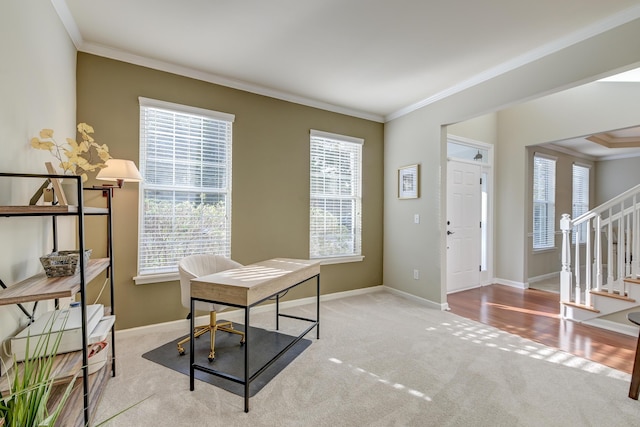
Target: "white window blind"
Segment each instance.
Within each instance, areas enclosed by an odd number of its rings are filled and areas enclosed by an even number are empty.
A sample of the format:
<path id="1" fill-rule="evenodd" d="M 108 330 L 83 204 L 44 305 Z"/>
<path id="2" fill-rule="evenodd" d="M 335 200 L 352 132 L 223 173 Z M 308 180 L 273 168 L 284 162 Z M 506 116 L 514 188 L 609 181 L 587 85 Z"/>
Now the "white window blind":
<path id="1" fill-rule="evenodd" d="M 573 189 L 572 194 L 572 218 L 574 219 L 589 211 L 589 179 L 590 167 L 573 163 L 572 174 Z M 582 243 L 586 242 L 587 224 L 582 222 L 572 235 L 572 241 L 575 245 L 576 239 L 576 231 L 578 231 L 580 235 L 580 242 Z"/>
<path id="2" fill-rule="evenodd" d="M 555 227 L 555 179 L 556 159 L 541 155 L 537 153 L 534 157 L 533 178 L 533 249 L 546 249 L 554 247 Z"/>
<path id="3" fill-rule="evenodd" d="M 231 229 L 231 171 L 232 115 L 148 99 L 140 97 L 140 171 L 144 178 L 140 193 L 140 210 L 138 268 L 138 276 L 176 272 L 178 260 L 188 255 L 200 253 L 212 253 L 230 257 Z"/>
<path id="4" fill-rule="evenodd" d="M 361 192 L 362 170 L 362 139 L 311 130 L 310 144 L 310 258 L 340 257 L 361 255 Z"/>

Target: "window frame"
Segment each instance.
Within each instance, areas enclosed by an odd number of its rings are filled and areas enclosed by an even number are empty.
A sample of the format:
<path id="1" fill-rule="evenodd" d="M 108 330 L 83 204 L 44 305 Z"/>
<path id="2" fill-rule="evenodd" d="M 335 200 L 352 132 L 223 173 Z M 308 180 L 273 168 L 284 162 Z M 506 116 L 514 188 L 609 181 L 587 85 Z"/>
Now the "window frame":
<path id="1" fill-rule="evenodd" d="M 556 174 L 557 158 L 552 156 L 541 153 L 534 153 L 533 159 L 532 178 L 532 245 L 533 251 L 543 251 L 555 248 L 555 240 L 556 222 L 555 218 L 556 192 Z M 537 224 L 543 222 L 536 220 L 540 205 L 544 207 L 545 214 L 544 218 L 544 229 L 538 229 Z M 552 174 L 545 177 L 540 176 L 540 179 L 552 180 L 541 184 L 544 188 L 536 191 L 538 178 L 543 172 Z M 537 199 L 537 195 L 542 192 L 548 197 Z M 539 163 L 538 160 L 545 163 L 545 170 L 537 168 L 544 163 Z"/>
<path id="2" fill-rule="evenodd" d="M 174 269 L 167 265 L 154 271 L 148 266 L 143 265 L 143 251 L 145 211 L 145 197 L 147 191 L 159 191 L 173 192 L 173 205 L 174 209 L 179 203 L 176 192 L 186 195 L 196 192 L 201 194 L 222 197 L 225 218 L 223 231 L 224 237 L 222 255 L 230 257 L 231 251 L 231 213 L 232 151 L 234 115 L 190 106 L 147 98 L 139 97 L 140 125 L 140 171 L 143 176 L 147 173 L 146 142 L 145 137 L 146 133 L 144 112 L 145 108 L 169 111 L 172 114 L 191 116 L 195 120 L 202 120 L 203 124 L 209 120 L 226 122 L 226 133 L 219 140 L 224 148 L 221 152 L 223 157 L 221 175 L 215 175 L 216 171 L 201 175 L 211 180 L 217 178 L 224 183 L 220 186 L 211 187 L 202 182 L 197 185 L 192 185 L 188 182 L 183 185 L 174 181 L 171 185 L 151 183 L 145 179 L 140 185 L 139 194 L 138 243 L 137 275 L 134 279 L 136 284 L 153 283 L 178 280 L 177 261 Z M 177 133 L 171 134 L 173 146 L 188 145 L 204 146 L 204 142 L 208 140 L 202 135 L 191 140 L 187 137 L 181 135 L 187 142 L 176 142 Z M 207 162 L 203 155 L 196 167 L 201 169 L 211 164 L 211 160 Z M 173 156 L 170 166 L 175 171 L 180 165 L 180 159 Z M 214 127 L 220 126 L 225 127 L 224 123 Z"/>
<path id="3" fill-rule="evenodd" d="M 309 142 L 310 152 L 310 161 L 309 172 L 310 176 L 309 193 L 310 200 L 309 205 L 309 258 L 319 260 L 323 264 L 331 264 L 363 261 L 364 257 L 362 253 L 362 193 L 364 140 L 365 139 L 311 129 Z M 344 252 L 334 255 L 318 254 L 313 251 L 314 231 L 312 213 L 315 201 L 331 199 L 331 198 L 344 200 L 351 199 L 354 204 L 352 205 L 353 213 L 351 221 L 353 245 L 353 250 L 349 252 Z M 356 171 L 350 170 L 350 172 L 357 174 L 350 184 L 353 192 L 349 198 L 340 193 L 326 193 L 322 195 L 313 189 L 320 183 L 314 180 L 314 144 L 329 143 L 344 144 L 351 149 L 355 149 L 357 160 Z"/>

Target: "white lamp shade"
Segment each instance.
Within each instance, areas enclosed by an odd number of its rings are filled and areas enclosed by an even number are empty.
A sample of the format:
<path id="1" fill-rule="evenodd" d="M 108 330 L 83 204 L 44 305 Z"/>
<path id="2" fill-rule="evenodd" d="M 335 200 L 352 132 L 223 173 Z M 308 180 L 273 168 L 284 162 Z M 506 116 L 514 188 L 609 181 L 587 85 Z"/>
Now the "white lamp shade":
<path id="1" fill-rule="evenodd" d="M 139 182 L 143 180 L 141 175 L 133 161 L 120 159 L 110 159 L 106 161 L 106 167 L 101 169 L 97 174 L 96 179 L 110 181 Z"/>

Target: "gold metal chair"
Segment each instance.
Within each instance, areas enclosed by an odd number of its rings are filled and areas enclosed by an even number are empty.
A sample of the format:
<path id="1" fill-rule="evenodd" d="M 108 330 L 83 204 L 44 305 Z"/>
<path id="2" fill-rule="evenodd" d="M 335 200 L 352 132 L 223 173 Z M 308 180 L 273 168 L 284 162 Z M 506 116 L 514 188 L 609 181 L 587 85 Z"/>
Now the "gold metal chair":
<path id="1" fill-rule="evenodd" d="M 201 254 L 186 257 L 179 261 L 178 265 L 181 289 L 181 301 L 184 307 L 190 308 L 191 283 L 191 279 L 226 270 L 241 267 L 242 265 L 228 258 L 219 255 Z M 207 303 L 196 301 L 195 310 L 206 310 L 210 311 L 209 325 L 197 326 L 194 329 L 194 337 L 197 338 L 210 331 L 210 352 L 208 358 L 211 363 L 215 357 L 215 339 L 216 331 L 223 331 L 241 336 L 240 345 L 244 344 L 245 340 L 245 336 L 244 332 L 233 329 L 233 324 L 229 321 L 217 322 L 216 312 L 222 310 L 228 306 L 217 304 Z M 191 339 L 187 337 L 177 343 L 177 348 L 180 355 L 184 355 L 185 351 L 183 345 Z"/>

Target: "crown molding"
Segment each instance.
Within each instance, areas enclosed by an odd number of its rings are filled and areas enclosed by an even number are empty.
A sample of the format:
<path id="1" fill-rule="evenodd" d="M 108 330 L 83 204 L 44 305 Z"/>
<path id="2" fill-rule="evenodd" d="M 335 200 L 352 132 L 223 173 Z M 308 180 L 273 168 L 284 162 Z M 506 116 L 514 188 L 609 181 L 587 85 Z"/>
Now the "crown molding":
<path id="1" fill-rule="evenodd" d="M 623 159 L 640 157 L 640 152 L 635 152 L 637 153 L 618 154 L 620 155 L 603 156 L 598 158 L 597 161 L 614 160 L 618 160 Z"/>
<path id="2" fill-rule="evenodd" d="M 572 156 L 578 158 L 586 160 L 593 162 L 600 160 L 599 158 L 589 155 L 564 147 L 556 145 L 552 143 L 548 143 L 540 145 L 551 150 Z"/>
<path id="3" fill-rule="evenodd" d="M 335 105 L 258 85 L 205 72 L 196 69 L 133 54 L 116 49 L 97 44 L 84 42 L 78 49 L 79 51 L 157 70 L 171 73 L 219 85 L 281 100 L 346 115 L 382 123 L 384 122 L 384 117 L 379 115 Z"/>
<path id="4" fill-rule="evenodd" d="M 473 77 L 436 94 L 385 116 L 385 122 L 390 121 L 465 90 L 523 66 L 527 64 L 598 35 L 634 20 L 640 18 L 640 4 L 603 19 L 596 23 L 526 53 L 487 70 Z"/>
<path id="5" fill-rule="evenodd" d="M 640 137 L 618 137 L 612 136 L 606 133 L 602 133 L 589 136 L 585 139 L 611 149 L 622 148 L 636 148 L 640 147 Z"/>
<path id="6" fill-rule="evenodd" d="M 61 21 L 72 41 L 77 50 L 83 43 L 83 39 L 80 32 L 78 27 L 70 11 L 65 0 L 50 0 Z"/>

